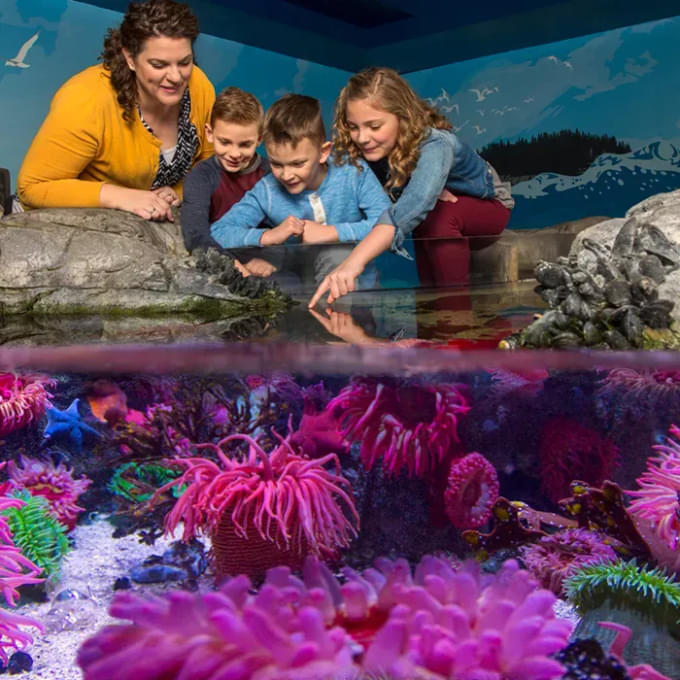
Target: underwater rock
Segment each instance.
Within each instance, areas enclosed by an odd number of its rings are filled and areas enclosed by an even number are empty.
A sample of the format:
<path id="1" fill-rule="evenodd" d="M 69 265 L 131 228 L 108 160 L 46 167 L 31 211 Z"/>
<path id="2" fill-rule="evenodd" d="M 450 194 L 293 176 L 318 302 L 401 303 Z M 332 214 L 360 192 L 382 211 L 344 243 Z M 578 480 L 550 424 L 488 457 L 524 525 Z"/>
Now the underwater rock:
<path id="1" fill-rule="evenodd" d="M 30 313 L 36 315 L 103 312 L 118 313 L 212 312 L 216 316 L 227 316 L 248 310 L 252 313 L 285 307 L 288 298 L 265 280 L 245 279 L 234 269 L 232 257 L 217 252 L 191 259 L 183 246 L 179 222 L 151 222 L 125 212 L 107 209 L 57 208 L 37 210 L 11 215 L 0 222 L 1 251 L 0 256 L 0 306 L 5 314 Z"/>
<path id="2" fill-rule="evenodd" d="M 33 660 L 30 654 L 22 651 L 17 651 L 11 656 L 7 665 L 7 673 L 10 675 L 14 675 L 25 672 L 31 671 L 33 667 Z"/>
<path id="3" fill-rule="evenodd" d="M 152 555 L 130 570 L 130 578 L 137 583 L 162 583 L 174 581 L 186 582 L 200 576 L 205 570 L 208 563 L 203 544 L 195 538 L 187 543 L 175 540 L 162 556 Z M 121 585 L 117 589 L 128 589 Z M 122 580 L 118 579 L 116 583 Z"/>
<path id="4" fill-rule="evenodd" d="M 609 220 L 584 230 L 575 239 L 568 257 L 558 257 L 556 262 L 538 262 L 534 271 L 539 284 L 535 290 L 552 309 L 521 332 L 501 342 L 503 348 L 526 347 L 549 347 L 558 348 L 584 346 L 600 349 L 629 349 L 649 347 L 648 329 L 678 332 L 672 327 L 673 321 L 680 321 L 680 310 L 673 303 L 680 291 L 680 190 L 648 199 L 630 209 L 623 220 Z"/>

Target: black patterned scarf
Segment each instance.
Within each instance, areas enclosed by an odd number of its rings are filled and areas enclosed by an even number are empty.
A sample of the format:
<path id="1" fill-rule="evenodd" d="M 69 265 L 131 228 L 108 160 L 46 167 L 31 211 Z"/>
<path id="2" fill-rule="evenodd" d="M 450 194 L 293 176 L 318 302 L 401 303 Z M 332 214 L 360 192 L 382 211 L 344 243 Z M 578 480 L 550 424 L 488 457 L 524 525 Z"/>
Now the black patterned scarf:
<path id="1" fill-rule="evenodd" d="M 158 171 L 150 189 L 155 189 L 162 186 L 172 186 L 183 179 L 191 168 L 194 156 L 199 144 L 196 128 L 190 120 L 191 103 L 188 86 L 181 99 L 178 123 L 178 132 L 176 149 L 174 157 L 169 164 L 161 152 L 160 151 Z M 153 135 L 153 130 L 144 119 L 138 105 L 140 119 L 146 129 Z"/>

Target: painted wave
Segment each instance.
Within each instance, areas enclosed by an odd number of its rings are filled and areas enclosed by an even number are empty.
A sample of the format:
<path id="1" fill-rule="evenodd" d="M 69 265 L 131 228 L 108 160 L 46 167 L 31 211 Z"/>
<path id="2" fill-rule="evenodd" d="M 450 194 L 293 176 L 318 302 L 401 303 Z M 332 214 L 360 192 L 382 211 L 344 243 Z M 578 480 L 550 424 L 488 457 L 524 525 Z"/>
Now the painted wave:
<path id="1" fill-rule="evenodd" d="M 547 172 L 513 186 L 513 195 L 517 201 L 509 227 L 514 228 L 538 228 L 591 215 L 616 217 L 621 216 L 633 205 L 651 195 L 680 188 L 680 140 L 656 140 L 626 154 L 601 154 L 585 172 L 577 176 L 571 176 Z"/>

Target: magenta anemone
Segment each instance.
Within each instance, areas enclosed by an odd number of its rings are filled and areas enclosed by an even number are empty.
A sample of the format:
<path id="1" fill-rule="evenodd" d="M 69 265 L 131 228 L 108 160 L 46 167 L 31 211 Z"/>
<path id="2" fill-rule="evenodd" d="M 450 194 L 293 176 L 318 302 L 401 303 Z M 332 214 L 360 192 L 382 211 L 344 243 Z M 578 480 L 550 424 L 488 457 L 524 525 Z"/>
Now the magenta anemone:
<path id="1" fill-rule="evenodd" d="M 45 497 L 48 502 L 51 513 L 70 531 L 75 527 L 79 513 L 85 509 L 76 504 L 79 497 L 92 482 L 84 476 L 77 480 L 72 477 L 73 470 L 60 463 L 55 467 L 51 461 L 43 461 L 26 458 L 19 458 L 19 466 L 13 462 L 9 462 L 8 468 L 10 487 L 14 489 L 25 489 L 31 494 Z"/>
<path id="2" fill-rule="evenodd" d="M 248 577 L 240 576 L 227 582 L 217 592 L 202 594 L 173 591 L 162 597 L 144 598 L 132 592 L 121 592 L 115 596 L 110 609 L 110 615 L 130 622 L 122 625 L 105 627 L 81 646 L 77 659 L 85 680 L 214 680 L 218 678 L 233 680 L 344 680 L 356 678 L 358 674 L 347 634 L 339 627 L 327 628 L 318 607 L 303 604 L 294 591 L 265 585 L 254 595 Z"/>
<path id="3" fill-rule="evenodd" d="M 564 669 L 551 655 L 566 646 L 572 627 L 569 621 L 556 618 L 553 612 L 555 597 L 550 591 L 538 589 L 532 577 L 512 560 L 506 561 L 496 576 L 483 575 L 478 564 L 467 563 L 457 572 L 441 561 L 430 558 L 429 562 L 423 565 L 413 584 L 394 589 L 395 602 L 388 619 L 365 654 L 363 666 L 367 672 L 383 673 L 396 680 L 426 677 L 432 680 L 548 680 L 560 678 Z"/>
<path id="4" fill-rule="evenodd" d="M 620 463 L 619 451 L 613 442 L 603 437 L 596 431 L 586 427 L 574 420 L 562 417 L 555 417 L 545 423 L 541 432 L 539 450 L 541 490 L 547 497 L 556 502 L 570 494 L 570 484 L 574 479 L 582 480 L 593 486 L 600 486 L 604 480 L 610 478 L 614 470 Z"/>
<path id="5" fill-rule="evenodd" d="M 50 403 L 51 393 L 47 390 L 56 384 L 56 381 L 43 374 L 18 374 L 11 372 L 2 372 L 0 376 L 0 437 L 38 420 L 43 414 Z"/>
<path id="6" fill-rule="evenodd" d="M 475 529 L 484 525 L 490 517 L 499 492 L 499 483 L 497 473 L 493 465 L 480 453 L 473 452 L 452 462 L 448 478 L 448 483 L 444 496 L 445 512 L 454 526 L 459 529 Z"/>
<path id="7" fill-rule="evenodd" d="M 236 434 L 228 436 L 216 444 L 202 444 L 197 448 L 212 451 L 217 457 L 220 464 L 202 457 L 179 459 L 175 462 L 187 469 L 182 476 L 160 489 L 159 494 L 173 486 L 189 485 L 165 519 L 166 530 L 172 533 L 180 521 L 184 522 L 183 540 L 188 541 L 200 531 L 209 531 L 212 535 L 215 550 L 224 553 L 225 560 L 239 559 L 235 564 L 244 564 L 251 548 L 261 551 L 263 542 L 278 550 L 290 553 L 294 563 L 301 560 L 306 552 L 328 556 L 347 544 L 356 533 L 354 522 L 358 527 L 359 519 L 347 480 L 340 473 L 340 463 L 335 453 L 316 459 L 307 459 L 296 453 L 288 441 L 275 433 L 280 445 L 268 455 L 249 435 Z M 245 457 L 235 452 L 231 458 L 225 451 L 224 446 L 237 441 L 246 441 L 250 449 Z M 259 551 L 253 558 L 260 571 L 274 564 L 264 564 L 265 559 Z M 219 570 L 220 574 L 233 573 L 233 562 L 227 560 Z M 234 540 L 242 541 L 241 554 L 234 555 Z M 335 463 L 336 475 L 323 467 L 328 463 Z M 270 559 L 275 560 L 278 553 L 273 552 Z"/>
<path id="8" fill-rule="evenodd" d="M 470 410 L 460 385 L 445 383 L 427 383 L 416 380 L 381 380 L 356 376 L 327 406 L 327 410 L 338 417 L 342 435 L 349 441 L 361 441 L 360 456 L 364 465 L 369 471 L 379 458 L 383 457 L 383 467 L 389 475 L 396 475 L 405 467 L 409 476 L 424 476 L 459 448 L 458 419 Z"/>
<path id="9" fill-rule="evenodd" d="M 627 510 L 637 520 L 643 520 L 649 524 L 654 534 L 672 551 L 677 551 L 680 541 L 680 512 L 679 508 L 680 488 L 680 442 L 680 429 L 673 424 L 668 432 L 676 438 L 666 437 L 666 443 L 653 446 L 658 455 L 647 459 L 647 468 L 636 481 L 640 489 L 625 492 L 634 498 Z"/>
<path id="10" fill-rule="evenodd" d="M 109 612 L 127 623 L 106 627 L 83 644 L 77 658 L 86 680 L 216 680 L 348 680 L 382 673 L 399 680 L 419 678 L 439 680 L 550 680 L 560 677 L 564 668 L 549 656 L 566 645 L 573 624 L 555 618 L 552 608 L 556 596 L 546 590 L 537 590 L 534 580 L 513 561 L 506 562 L 497 575 L 482 574 L 478 565 L 468 563 L 459 569 L 442 559 L 425 556 L 413 572 L 405 560 L 379 559 L 375 567 L 359 573 L 345 569 L 346 582 L 341 585 L 326 566 L 309 557 L 301 580 L 284 567 L 270 570 L 260 591 L 255 593 L 245 575 L 227 581 L 216 593 L 198 594 L 176 591 L 151 599 L 128 592 L 116 594 Z M 360 641 L 355 637 L 361 625 L 378 633 Z"/>

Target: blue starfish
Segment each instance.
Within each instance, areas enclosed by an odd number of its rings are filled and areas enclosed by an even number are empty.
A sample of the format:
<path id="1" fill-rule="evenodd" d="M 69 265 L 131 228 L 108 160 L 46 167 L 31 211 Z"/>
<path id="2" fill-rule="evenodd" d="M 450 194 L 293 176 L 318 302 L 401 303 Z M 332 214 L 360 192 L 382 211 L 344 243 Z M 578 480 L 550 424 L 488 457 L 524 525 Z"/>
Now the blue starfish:
<path id="1" fill-rule="evenodd" d="M 44 438 L 48 440 L 55 436 L 63 436 L 67 438 L 71 441 L 78 452 L 82 452 L 83 438 L 83 433 L 91 433 L 98 437 L 101 436 L 99 432 L 91 427 L 84 423 L 78 409 L 79 399 L 76 397 L 67 409 L 61 410 L 55 407 L 50 407 L 46 408 L 47 423 L 44 430 Z"/>

